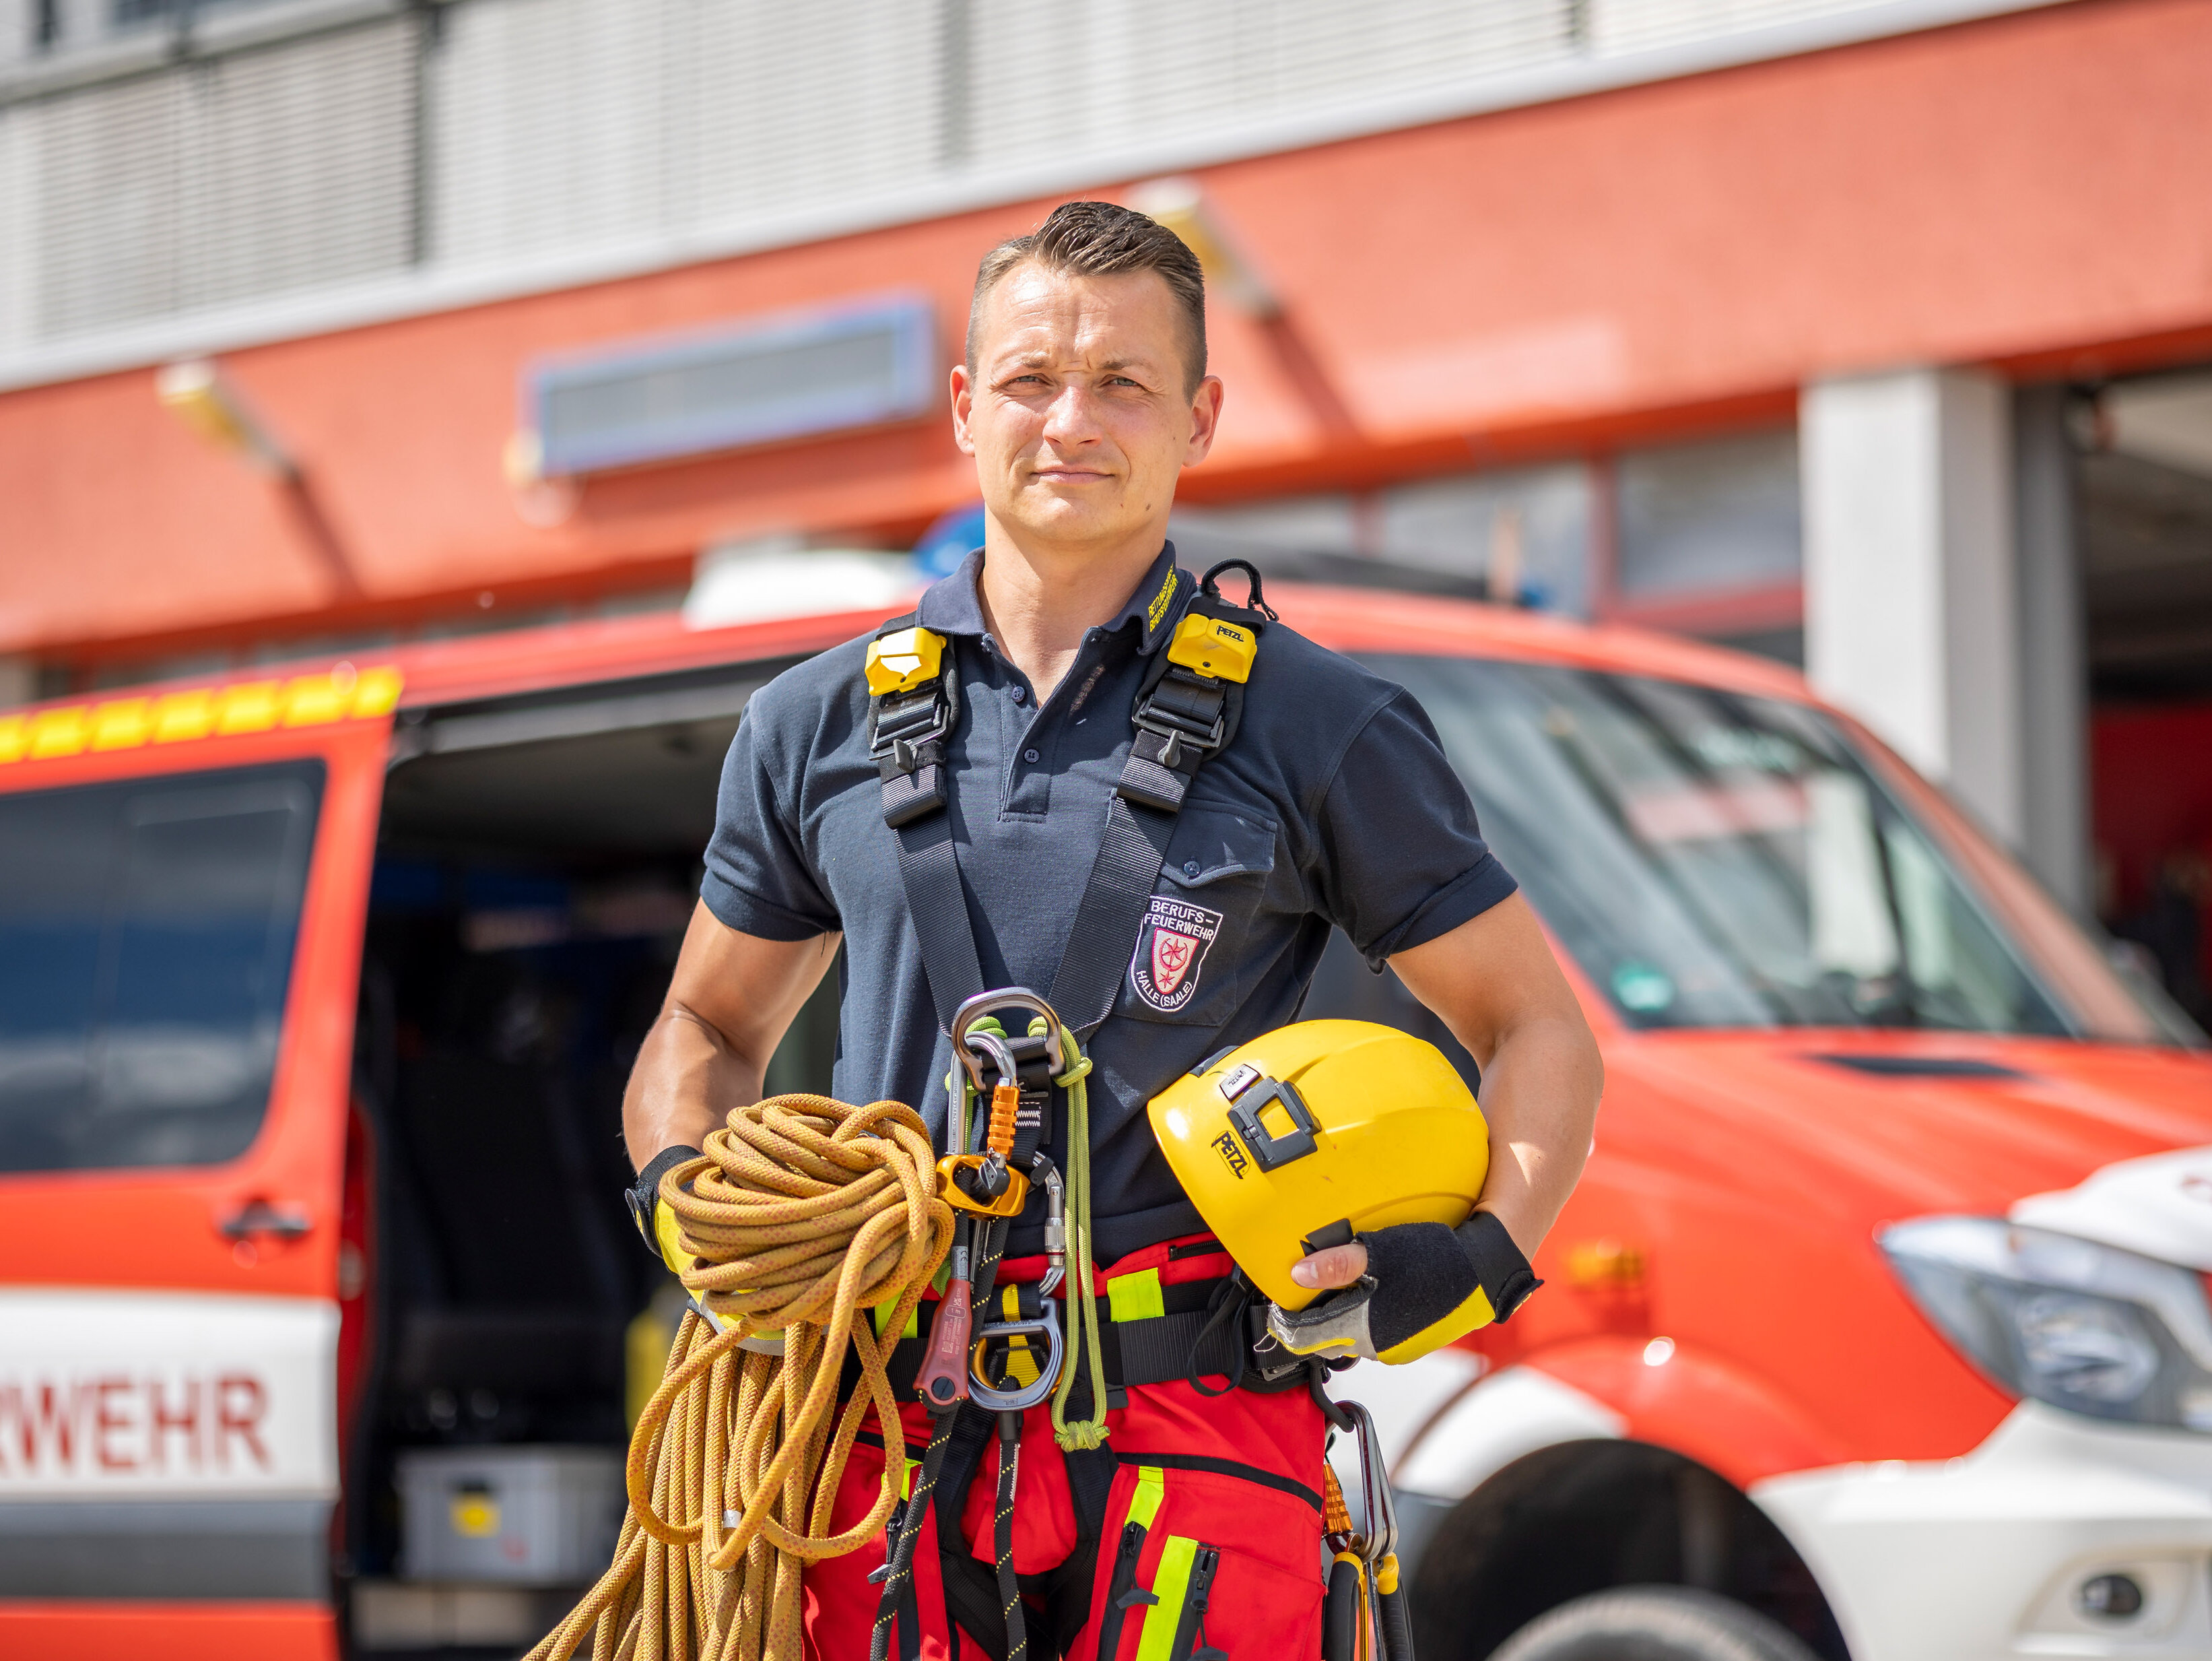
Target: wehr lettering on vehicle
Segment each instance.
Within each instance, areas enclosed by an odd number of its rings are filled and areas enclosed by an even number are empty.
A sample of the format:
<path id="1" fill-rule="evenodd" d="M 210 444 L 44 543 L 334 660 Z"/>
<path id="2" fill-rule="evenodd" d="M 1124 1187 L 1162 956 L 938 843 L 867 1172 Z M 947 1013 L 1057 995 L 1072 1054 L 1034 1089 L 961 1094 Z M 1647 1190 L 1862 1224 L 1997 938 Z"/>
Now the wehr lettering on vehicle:
<path id="1" fill-rule="evenodd" d="M 0 1383 L 0 1483 L 11 1476 L 67 1476 L 84 1472 L 269 1471 L 274 1464 L 263 1431 L 270 1397 L 267 1385 L 255 1372 L 237 1372 L 214 1377 L 106 1374 L 64 1379 L 47 1378 Z"/>
<path id="2" fill-rule="evenodd" d="M 329 1494 L 336 1489 L 335 1428 L 331 1420 L 336 1306 L 316 1300 L 71 1290 L 0 1292 L 0 1502 L 75 1494 Z"/>
<path id="3" fill-rule="evenodd" d="M 1223 913 L 1155 894 L 1133 955 L 1128 977 L 1141 1001 L 1161 1013 L 1174 1013 L 1186 1007 L 1196 994 L 1202 963 L 1223 922 Z"/>

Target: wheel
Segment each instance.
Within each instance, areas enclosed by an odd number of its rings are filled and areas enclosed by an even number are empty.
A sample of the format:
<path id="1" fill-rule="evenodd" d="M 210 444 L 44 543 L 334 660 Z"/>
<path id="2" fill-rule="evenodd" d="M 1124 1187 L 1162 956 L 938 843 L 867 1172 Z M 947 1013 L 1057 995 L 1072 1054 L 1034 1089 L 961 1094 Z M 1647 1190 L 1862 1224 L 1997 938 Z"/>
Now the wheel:
<path id="1" fill-rule="evenodd" d="M 1656 1585 L 1617 1588 L 1577 1598 L 1551 1610 L 1521 1629 L 1493 1652 L 1490 1661 L 1818 1661 L 1810 1649 L 1784 1628 L 1738 1602 L 1711 1592 L 1676 1586 Z"/>

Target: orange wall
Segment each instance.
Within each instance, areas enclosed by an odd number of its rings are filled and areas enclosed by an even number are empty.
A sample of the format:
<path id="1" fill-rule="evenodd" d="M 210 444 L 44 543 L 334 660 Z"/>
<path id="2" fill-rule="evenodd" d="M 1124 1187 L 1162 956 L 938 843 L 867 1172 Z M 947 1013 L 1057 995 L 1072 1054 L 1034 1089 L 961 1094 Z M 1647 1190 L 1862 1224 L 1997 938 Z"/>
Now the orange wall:
<path id="1" fill-rule="evenodd" d="M 1216 202 L 1288 301 L 1288 338 L 1218 315 L 1215 357 L 1231 390 L 1224 441 L 1191 490 L 1230 496 L 1432 470 L 1715 420 L 1783 417 L 1806 374 L 1914 361 L 1990 361 L 2067 372 L 2212 352 L 2212 223 L 2199 186 L 2212 172 L 2212 0 L 2084 0 L 1984 23 L 1233 164 L 1205 173 Z M 1031 204 L 236 353 L 229 371 L 305 465 L 362 598 L 354 600 L 280 491 L 193 439 L 156 405 L 144 370 L 0 395 L 0 650 L 157 636 L 525 582 L 588 584 L 672 565 L 712 538 L 787 527 L 908 529 L 972 489 L 940 423 L 644 471 L 590 483 L 565 523 L 526 525 L 500 473 L 522 364 L 537 353 L 902 285 L 933 293 L 955 338 L 975 259 L 991 240 L 1035 222 L 1046 204 Z"/>

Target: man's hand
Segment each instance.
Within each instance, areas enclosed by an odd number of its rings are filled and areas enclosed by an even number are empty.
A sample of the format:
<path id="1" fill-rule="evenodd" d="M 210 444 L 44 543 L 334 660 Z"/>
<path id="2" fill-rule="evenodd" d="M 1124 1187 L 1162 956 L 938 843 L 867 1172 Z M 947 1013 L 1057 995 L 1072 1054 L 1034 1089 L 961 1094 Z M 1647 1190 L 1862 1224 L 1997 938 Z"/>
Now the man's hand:
<path id="1" fill-rule="evenodd" d="M 1439 939 L 1395 956 L 1390 966 L 1420 1001 L 1440 1017 L 1474 1057 L 1482 1074 L 1481 1102 L 1491 1133 L 1492 1163 L 1478 1208 L 1494 1214 L 1522 1253 L 1532 1257 L 1573 1189 L 1588 1153 L 1602 1084 L 1602 1064 L 1586 1021 L 1527 901 L 1517 893 Z M 1352 1286 L 1368 1271 L 1368 1249 L 1356 1243 L 1314 1253 L 1291 1267 L 1293 1281 L 1321 1290 Z"/>
<path id="2" fill-rule="evenodd" d="M 766 1066 L 793 1019 L 835 958 L 839 935 L 793 942 L 766 940 L 729 928 L 701 903 L 689 927 L 665 1003 L 639 1050 L 623 1099 L 625 1141 L 635 1169 L 642 1170 L 665 1148 L 702 1147 L 708 1133 L 723 1126 L 730 1110 L 760 1099 Z"/>
<path id="3" fill-rule="evenodd" d="M 1323 1290 L 1353 1286 L 1365 1272 L 1368 1255 L 1364 1245 L 1356 1243 L 1332 1247 L 1308 1256 L 1291 1267 L 1291 1278 L 1299 1285 Z"/>

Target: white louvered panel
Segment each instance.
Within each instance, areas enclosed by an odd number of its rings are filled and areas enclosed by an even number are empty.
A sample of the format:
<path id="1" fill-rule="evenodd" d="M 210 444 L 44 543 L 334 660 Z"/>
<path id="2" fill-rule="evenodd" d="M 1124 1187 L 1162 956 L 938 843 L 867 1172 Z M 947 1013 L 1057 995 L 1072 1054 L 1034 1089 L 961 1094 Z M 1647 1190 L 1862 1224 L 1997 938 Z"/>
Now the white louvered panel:
<path id="1" fill-rule="evenodd" d="M 465 265 L 540 250 L 583 248 L 645 234 L 739 223 L 764 213 L 872 196 L 933 175 L 942 147 L 938 6 L 906 0 L 829 0 L 801 8 L 775 0 L 480 0 L 455 10 L 432 76 L 436 257 Z"/>
<path id="2" fill-rule="evenodd" d="M 353 280 L 405 266 L 412 254 L 414 22 L 400 19 L 96 86 L 20 107 L 35 130 L 36 333 L 47 339 L 153 315 Z"/>
<path id="3" fill-rule="evenodd" d="M 1601 55 L 1609 55 L 1729 34 L 1771 25 L 1863 9 L 1881 0 L 1589 0 L 1589 49 Z"/>
<path id="4" fill-rule="evenodd" d="M 181 78 L 186 100 L 179 304 L 188 309 L 348 280 L 406 266 L 415 252 L 416 63 L 420 24 L 402 19 L 221 58 Z"/>
<path id="5" fill-rule="evenodd" d="M 26 348 L 34 338 L 35 276 L 38 248 L 31 211 L 36 161 L 34 128 L 23 106 L 0 108 L 0 356 Z"/>
<path id="6" fill-rule="evenodd" d="M 967 158 L 978 170 L 994 170 L 1123 146 L 1132 132 L 1142 132 L 1152 110 L 1140 82 L 1158 65 L 1158 42 L 1141 40 L 1129 0 L 1103 0 L 1085 6 L 1049 7 L 1019 0 L 966 0 L 971 15 L 966 75 L 954 92 L 966 101 Z M 1188 9 L 1200 20 L 1212 15 L 1209 7 Z"/>
<path id="7" fill-rule="evenodd" d="M 683 219 L 686 224 L 719 224 L 763 213 L 880 196 L 937 175 L 945 147 L 941 15 L 932 0 L 817 0 L 803 8 L 772 0 L 669 0 L 687 18 L 690 36 L 672 66 L 672 176 L 681 183 Z"/>
<path id="8" fill-rule="evenodd" d="M 664 0 L 480 0 L 452 9 L 427 78 L 429 108 L 431 258 L 441 263 L 472 265 L 510 256 L 593 246 L 647 233 L 662 224 L 665 79 L 671 6 Z"/>
<path id="9" fill-rule="evenodd" d="M 1328 3 L 1328 0 L 1241 0 L 1235 23 L 1236 39 L 1218 71 L 1236 115 L 1260 119 L 1293 116 L 1494 73 L 1564 55 L 1571 47 L 1565 0 L 1397 0 L 1397 3 L 1360 8 Z M 1142 0 L 1146 9 L 1163 20 L 1174 10 L 1161 0 Z"/>
<path id="10" fill-rule="evenodd" d="M 180 70 L 116 82 L 21 107 L 35 125 L 39 179 L 33 214 L 40 254 L 34 327 L 46 338 L 174 310 L 177 305 L 182 100 Z"/>
<path id="11" fill-rule="evenodd" d="M 1328 0 L 1232 0 L 1196 8 L 1181 0 L 1112 0 L 1077 9 L 1043 9 L 1021 0 L 974 0 L 975 49 L 969 86 L 975 101 L 979 165 L 1021 165 L 1059 144 L 1113 149 L 1212 136 L 1255 122 L 1309 115 L 1565 56 L 1572 50 L 1567 0 L 1395 0 L 1395 3 L 1350 7 Z M 992 104 L 1002 104 L 1006 119 L 991 120 Z"/>

